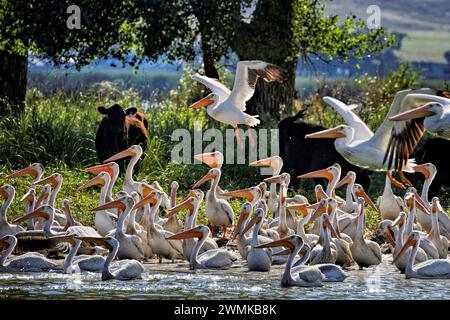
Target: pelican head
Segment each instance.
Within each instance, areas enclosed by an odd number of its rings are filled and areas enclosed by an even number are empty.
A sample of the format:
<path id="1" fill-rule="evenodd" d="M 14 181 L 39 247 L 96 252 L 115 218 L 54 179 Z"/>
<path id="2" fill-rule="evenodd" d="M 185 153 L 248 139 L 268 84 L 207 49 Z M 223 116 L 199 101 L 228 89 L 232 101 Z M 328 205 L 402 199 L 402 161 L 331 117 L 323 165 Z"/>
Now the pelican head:
<path id="1" fill-rule="evenodd" d="M 425 120 L 430 119 L 430 124 L 440 118 L 443 113 L 444 105 L 440 103 L 434 102 L 430 102 L 420 106 L 409 110 L 396 115 L 389 118 L 389 120 L 394 121 L 402 121 L 415 119 L 420 118 L 425 118 Z"/>
<path id="2" fill-rule="evenodd" d="M 9 198 L 15 194 L 15 190 L 14 187 L 8 184 L 1 186 L 0 189 L 0 196 L 4 198 L 5 201 L 9 199 Z"/>
<path id="3" fill-rule="evenodd" d="M 98 174 L 102 172 L 107 172 L 110 176 L 112 178 L 118 175 L 119 171 L 119 167 L 117 163 L 113 162 L 109 162 L 107 163 L 98 165 L 91 167 L 85 168 L 84 170 L 91 173 Z"/>
<path id="4" fill-rule="evenodd" d="M 133 145 L 127 149 L 120 152 L 114 155 L 103 161 L 103 163 L 105 163 L 122 159 L 128 157 L 135 157 L 140 158 L 143 152 L 142 148 L 138 145 Z"/>
<path id="5" fill-rule="evenodd" d="M 242 226 L 248 219 L 252 210 L 252 205 L 248 202 L 247 202 L 242 205 L 240 214 L 237 222 L 232 235 L 232 241 L 234 241 L 234 240 L 240 232 Z"/>
<path id="6" fill-rule="evenodd" d="M 410 235 L 401 249 L 395 256 L 393 260 L 393 263 L 395 263 L 406 250 L 411 246 L 417 245 L 415 244 L 420 241 L 420 235 L 417 231 L 413 231 Z"/>
<path id="7" fill-rule="evenodd" d="M 212 169 L 210 169 L 208 173 L 206 175 L 196 182 L 192 188 L 196 188 L 204 183 L 209 180 L 213 180 L 217 179 L 220 175 L 221 173 L 220 169 L 214 168 Z"/>
<path id="8" fill-rule="evenodd" d="M 348 171 L 347 175 L 336 185 L 335 189 L 337 189 L 347 184 L 351 184 L 355 182 L 356 178 L 356 173 L 353 171 Z"/>
<path id="9" fill-rule="evenodd" d="M 214 106 L 218 103 L 219 99 L 219 96 L 215 93 L 210 93 L 210 94 L 198 101 L 190 105 L 189 108 L 200 108 L 205 107 Z"/>
<path id="10" fill-rule="evenodd" d="M 270 166 L 272 169 L 274 174 L 278 174 L 283 166 L 283 161 L 281 157 L 276 155 L 277 156 L 274 156 L 256 161 L 250 163 L 249 166 Z"/>
<path id="11" fill-rule="evenodd" d="M 80 186 L 77 190 L 77 192 L 78 192 L 87 188 L 94 185 L 99 185 L 103 186 L 109 183 L 110 179 L 110 175 L 106 171 L 102 171 L 95 177 L 89 180 Z"/>
<path id="12" fill-rule="evenodd" d="M 167 240 L 180 240 L 192 238 L 196 238 L 200 239 L 208 236 L 210 231 L 208 227 L 204 226 L 198 226 L 193 228 L 173 235 L 169 237 L 166 237 Z"/>
<path id="13" fill-rule="evenodd" d="M 194 160 L 195 159 L 203 163 L 204 163 L 211 168 L 216 168 L 220 169 L 222 166 L 224 159 L 223 154 L 219 151 L 214 151 L 214 152 L 198 154 L 194 156 Z"/>
<path id="14" fill-rule="evenodd" d="M 288 237 L 287 237 L 271 242 L 259 245 L 254 248 L 261 248 L 280 247 L 280 246 L 287 247 L 291 252 L 296 248 L 301 247 L 303 246 L 303 242 L 302 238 L 298 235 L 292 235 Z"/>
<path id="15" fill-rule="evenodd" d="M 53 173 L 53 174 L 36 182 L 35 184 L 38 185 L 50 184 L 52 188 L 55 188 L 62 183 L 62 175 L 58 173 Z"/>
<path id="16" fill-rule="evenodd" d="M 334 139 L 345 138 L 352 139 L 354 134 L 354 129 L 349 126 L 345 125 L 340 125 L 334 128 L 324 130 L 310 134 L 305 135 L 305 138 L 336 138 Z"/>
<path id="17" fill-rule="evenodd" d="M 14 172 L 6 177 L 8 179 L 25 176 L 26 175 L 30 175 L 34 178 L 40 177 L 43 173 L 44 169 L 42 165 L 39 163 L 33 163 L 33 164 L 27 167 Z"/>
<path id="18" fill-rule="evenodd" d="M 331 181 L 337 176 L 340 174 L 339 168 L 333 165 L 324 169 L 314 171 L 298 176 L 297 178 L 303 179 L 304 178 L 325 178 L 329 181 Z"/>
<path id="19" fill-rule="evenodd" d="M 364 188 L 359 184 L 355 184 L 353 190 L 355 194 L 355 196 L 359 198 L 360 197 L 372 207 L 375 211 L 379 212 L 379 208 L 376 205 L 367 194 L 364 190 Z"/>
<path id="20" fill-rule="evenodd" d="M 418 173 L 420 173 L 423 175 L 424 175 L 425 180 L 427 180 L 431 177 L 435 178 L 433 177 L 436 175 L 437 171 L 436 166 L 431 163 L 424 163 L 426 164 L 417 165 L 413 167 L 413 170 Z"/>

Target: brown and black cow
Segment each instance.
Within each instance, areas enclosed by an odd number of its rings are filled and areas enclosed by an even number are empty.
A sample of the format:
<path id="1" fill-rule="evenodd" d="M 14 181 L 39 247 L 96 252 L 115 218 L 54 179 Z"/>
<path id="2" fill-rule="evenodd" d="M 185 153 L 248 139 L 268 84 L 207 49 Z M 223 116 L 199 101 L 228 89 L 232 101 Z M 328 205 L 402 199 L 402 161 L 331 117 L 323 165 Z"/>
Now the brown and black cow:
<path id="1" fill-rule="evenodd" d="M 106 108 L 103 106 L 99 106 L 96 110 L 104 116 L 98 128 L 95 139 L 97 155 L 101 163 L 106 159 L 115 154 L 133 145 L 139 144 L 145 152 L 148 136 L 148 121 L 144 114 L 133 107 L 124 110 L 120 105 L 114 104 L 111 108 Z M 122 165 L 123 161 L 118 161 L 118 165 Z"/>

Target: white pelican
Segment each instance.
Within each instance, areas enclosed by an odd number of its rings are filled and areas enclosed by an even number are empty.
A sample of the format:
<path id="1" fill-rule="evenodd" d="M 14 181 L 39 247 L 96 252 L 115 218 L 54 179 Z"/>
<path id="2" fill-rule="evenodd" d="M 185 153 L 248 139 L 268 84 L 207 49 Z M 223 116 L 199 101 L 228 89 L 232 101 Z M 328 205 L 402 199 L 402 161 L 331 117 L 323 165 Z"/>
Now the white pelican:
<path id="1" fill-rule="evenodd" d="M 356 178 L 356 174 L 352 171 L 348 171 L 347 175 L 336 185 L 335 189 L 337 189 L 341 187 L 346 184 L 347 184 L 346 191 L 346 195 L 345 202 L 341 207 L 340 209 L 345 212 L 349 213 L 353 213 L 357 211 L 357 203 L 352 200 L 354 200 L 353 191 L 354 186 Z"/>
<path id="2" fill-rule="evenodd" d="M 168 241 L 167 237 L 174 234 L 171 232 L 155 226 L 157 226 L 154 222 L 155 216 L 158 212 L 162 199 L 162 193 L 157 190 L 153 190 L 137 204 L 133 207 L 137 209 L 147 205 L 152 205 L 148 218 L 148 222 L 147 232 L 149 244 L 154 254 L 158 255 L 160 264 L 164 258 L 174 261 L 176 259 L 183 259 L 183 250 L 181 241 Z"/>
<path id="3" fill-rule="evenodd" d="M 388 176 L 391 175 L 391 170 L 387 170 L 386 174 L 384 190 L 382 196 L 377 199 L 377 205 L 379 208 L 382 219 L 395 220 L 402 209 L 403 205 L 403 201 L 401 197 L 395 195 L 392 190 L 391 181 L 394 180 Z M 396 185 L 401 188 L 404 189 L 404 185 Z"/>
<path id="4" fill-rule="evenodd" d="M 432 208 L 431 213 L 432 227 L 428 235 L 428 239 L 434 244 L 437 249 L 439 254 L 439 258 L 447 258 L 449 245 L 448 238 L 440 234 L 440 229 L 438 219 L 438 214 L 440 211 L 440 206 L 438 198 L 434 197 L 432 200 Z"/>
<path id="5" fill-rule="evenodd" d="M 111 263 L 115 257 L 118 253 L 120 245 L 117 239 L 110 237 L 99 238 L 93 237 L 76 237 L 76 239 L 81 240 L 86 242 L 90 242 L 96 245 L 100 245 L 105 247 L 110 251 L 107 257 L 106 257 L 102 272 L 102 280 L 109 280 L 113 279 L 120 280 L 126 280 L 141 279 L 142 272 L 144 272 L 144 266 L 139 262 L 135 260 L 121 260 L 116 262 L 110 267 Z"/>
<path id="6" fill-rule="evenodd" d="M 272 177 L 278 176 L 280 173 L 283 166 L 283 162 L 281 156 L 271 156 L 273 157 L 263 159 L 250 163 L 249 166 L 270 166 L 272 170 Z M 267 200 L 267 204 L 270 212 L 272 214 L 272 218 L 278 217 L 278 198 L 276 188 L 276 183 L 271 183 L 270 186 L 269 195 Z"/>
<path id="7" fill-rule="evenodd" d="M 215 151 L 213 152 L 205 153 L 194 155 L 194 158 L 199 161 L 200 161 L 205 164 L 212 169 L 214 168 L 221 169 L 223 164 L 224 160 L 223 154 L 219 151 Z M 222 199 L 229 200 L 229 197 L 224 196 L 221 194 L 227 190 L 221 190 L 220 186 L 217 186 L 217 197 Z"/>
<path id="8" fill-rule="evenodd" d="M 85 168 L 84 170 L 88 172 L 93 173 L 98 175 L 102 172 L 106 172 L 110 175 L 110 180 L 108 184 L 105 197 L 105 201 L 104 203 L 108 202 L 112 202 L 114 200 L 112 196 L 112 191 L 119 174 L 119 167 L 117 163 L 113 162 L 109 162 L 109 163 L 97 165 L 92 167 Z"/>
<path id="9" fill-rule="evenodd" d="M 303 246 L 304 244 L 302 238 L 297 235 L 292 235 L 269 243 L 260 245 L 256 248 L 266 248 L 283 246 L 288 248 L 290 251 L 282 277 L 281 284 L 284 287 L 292 286 L 305 287 L 314 287 L 323 286 L 322 282 L 325 277 L 317 267 L 306 267 L 300 270 L 297 268 L 295 273 L 292 272 L 292 266 L 295 258 Z"/>
<path id="10" fill-rule="evenodd" d="M 215 249 L 209 250 L 198 256 L 199 251 L 208 236 L 210 232 L 209 228 L 205 226 L 197 226 L 197 227 L 178 233 L 167 238 L 167 240 L 180 240 L 190 238 L 199 238 L 192 251 L 190 261 L 190 269 L 194 270 L 197 269 L 227 269 L 239 258 L 233 253 L 223 249 Z"/>
<path id="11" fill-rule="evenodd" d="M 249 221 L 249 218 L 252 211 L 252 206 L 248 201 L 241 206 L 241 211 L 237 222 L 234 228 L 232 236 L 232 242 L 236 239 L 238 251 L 243 259 L 246 260 L 248 255 L 248 252 L 250 248 L 250 244 L 251 238 L 246 236 L 244 232 L 245 228 Z"/>
<path id="12" fill-rule="evenodd" d="M 318 242 L 322 241 L 321 245 L 317 244 L 316 245 L 311 253 L 310 262 L 311 265 L 317 264 L 330 263 L 335 263 L 337 258 L 337 252 L 334 245 L 334 249 L 330 241 L 330 236 L 328 232 L 328 227 L 332 230 L 334 229 L 329 220 L 328 214 L 326 212 L 322 214 L 320 221 L 320 238 Z M 332 232 L 336 233 L 335 231 Z"/>
<path id="13" fill-rule="evenodd" d="M 412 153 L 425 131 L 426 130 L 435 135 L 446 139 L 450 139 L 450 92 L 446 91 L 439 91 L 428 89 L 414 90 L 404 99 L 410 108 L 399 110 L 394 114 L 390 114 L 389 120 L 393 123 L 390 142 L 386 154 L 387 157 L 392 157 L 392 155 L 397 153 L 401 150 L 405 150 L 402 154 L 404 155 Z"/>
<path id="14" fill-rule="evenodd" d="M 34 187 L 30 187 L 27 192 L 19 201 L 24 202 L 25 208 L 25 212 L 28 213 L 32 212 L 34 210 L 34 206 L 36 201 L 36 196 Z M 32 219 L 28 220 L 27 221 L 27 230 L 34 230 L 35 228 L 34 224 Z"/>
<path id="15" fill-rule="evenodd" d="M 326 193 L 328 197 L 334 197 L 334 191 L 339 181 L 340 177 L 340 172 L 339 168 L 333 165 L 327 168 L 303 174 L 297 177 L 297 178 L 301 179 L 308 178 L 326 178 L 328 182 L 327 188 L 326 189 Z"/>
<path id="16" fill-rule="evenodd" d="M 105 163 L 122 159 L 122 158 L 131 157 L 131 159 L 127 166 L 123 184 L 123 190 L 129 194 L 134 191 L 140 193 L 139 186 L 140 182 L 133 180 L 133 171 L 136 164 L 139 160 L 143 152 L 142 148 L 138 145 L 133 145 L 127 149 L 120 152 L 103 161 Z"/>
<path id="17" fill-rule="evenodd" d="M 66 198 L 67 199 L 63 199 L 62 204 L 62 208 L 64 213 L 66 217 L 67 222 L 65 226 L 64 225 L 64 230 L 67 230 L 69 227 L 74 226 L 81 226 L 81 223 L 75 220 L 72 214 L 70 207 L 70 200 Z"/>
<path id="18" fill-rule="evenodd" d="M 127 259 L 144 260 L 144 251 L 142 243 L 141 238 L 135 235 L 129 235 L 124 233 L 124 222 L 128 215 L 134 207 L 134 199 L 130 196 L 124 196 L 116 200 L 97 207 L 90 211 L 100 211 L 110 209 L 118 209 L 120 215 L 115 229 L 114 236 L 120 244 L 119 249 L 117 253 L 119 259 Z"/>
<path id="19" fill-rule="evenodd" d="M 381 250 L 379 245 L 375 242 L 370 240 L 364 239 L 365 223 L 364 202 L 364 198 L 358 198 L 359 212 L 357 229 L 356 234 L 350 247 L 353 258 L 360 268 L 361 269 L 380 264 L 382 260 Z"/>
<path id="20" fill-rule="evenodd" d="M 61 211 L 57 209 L 55 205 L 56 198 L 61 188 L 63 179 L 61 174 L 56 172 L 51 175 L 36 182 L 36 185 L 44 185 L 48 183 L 51 185 L 52 189 L 50 196 L 47 202 L 47 204 L 55 209 L 55 214 L 54 221 L 58 223 L 60 224 L 58 225 L 64 226 L 67 222 L 65 215 L 60 212 Z"/>
<path id="21" fill-rule="evenodd" d="M 285 208 L 293 210 L 300 212 L 302 214 L 302 218 L 299 219 L 297 224 L 296 233 L 297 234 L 302 237 L 304 243 L 313 246 L 316 244 L 319 239 L 318 235 L 310 233 L 305 233 L 305 225 L 309 222 L 311 218 L 312 212 L 307 210 L 308 204 L 291 204 Z M 324 200 L 319 203 L 319 206 L 325 206 L 327 200 Z M 322 210 L 322 208 L 319 208 L 315 210 Z"/>
<path id="22" fill-rule="evenodd" d="M 204 197 L 204 193 L 197 189 L 196 192 L 192 192 L 190 196 L 189 196 L 183 201 L 169 210 L 168 217 L 176 214 L 185 207 L 188 211 L 186 215 L 186 219 L 185 230 L 191 229 L 195 227 L 196 225 L 197 214 Z M 182 243 L 183 254 L 186 259 L 190 261 L 191 254 L 194 246 L 195 246 L 195 240 L 190 238 L 188 239 L 184 239 Z M 208 237 L 200 249 L 199 253 L 201 254 L 206 251 L 213 249 L 217 249 L 218 245 L 212 238 Z"/>
<path id="23" fill-rule="evenodd" d="M 167 221 L 166 223 L 162 225 L 164 229 L 174 233 L 177 233 L 183 230 L 183 226 L 182 221 L 178 219 L 177 215 L 167 215 Z M 174 207 L 176 206 L 176 199 L 177 191 L 179 187 L 179 185 L 177 181 L 172 181 L 170 189 L 171 189 L 170 196 L 169 210 Z"/>
<path id="24" fill-rule="evenodd" d="M 106 210 L 96 210 L 94 222 L 95 227 L 98 231 L 101 236 L 106 236 L 110 232 L 116 228 L 117 218 L 114 214 Z M 89 180 L 80 186 L 77 190 L 78 192 L 87 188 L 94 185 L 101 185 L 101 191 L 98 203 L 98 207 L 103 205 L 108 202 L 106 198 L 110 182 L 110 176 L 106 171 L 101 171 L 97 176 Z"/>
<path id="25" fill-rule="evenodd" d="M 142 245 L 144 252 L 144 258 L 145 260 L 153 258 L 154 254 L 148 240 L 148 235 L 147 228 L 144 228 L 143 226 L 136 222 L 136 212 L 140 209 L 135 209 L 133 208 L 129 214 L 125 232 L 130 235 L 134 235 L 138 236 L 141 240 Z M 135 203 L 138 203 L 141 199 L 137 192 L 133 191 L 131 195 Z"/>
<path id="26" fill-rule="evenodd" d="M 6 179 L 10 179 L 27 175 L 31 175 L 33 178 L 33 180 L 30 187 L 34 187 L 36 183 L 36 182 L 40 180 L 44 172 L 44 170 L 43 166 L 39 163 L 33 163 L 33 164 L 27 167 L 14 172 L 11 174 L 5 177 Z"/>
<path id="27" fill-rule="evenodd" d="M 400 258 L 406 251 L 411 245 L 413 247 L 410 252 L 405 272 L 405 276 L 408 280 L 410 278 L 425 279 L 450 279 L 450 261 L 447 259 L 434 259 L 425 261 L 417 264 L 413 266 L 420 243 L 421 238 L 418 232 L 414 230 L 411 234 L 400 251 L 396 254 L 394 258 L 394 262 Z"/>
<path id="28" fill-rule="evenodd" d="M 215 226 L 222 228 L 222 239 L 225 239 L 227 228 L 228 226 L 232 226 L 234 221 L 234 213 L 232 208 L 226 200 L 217 198 L 217 187 L 220 180 L 221 174 L 221 169 L 213 168 L 202 178 L 196 182 L 193 188 L 195 188 L 201 185 L 207 181 L 212 179 L 211 185 L 209 191 L 206 196 L 205 211 L 206 217 L 208 221 L 212 228 Z"/>
<path id="29" fill-rule="evenodd" d="M 11 235 L 6 235 L 0 239 L 0 250 L 2 250 L 0 253 L 0 271 L 5 272 L 41 272 L 56 268 L 57 264 L 46 258 L 42 254 L 36 253 L 28 253 L 12 258 L 7 261 L 7 259 L 14 250 L 17 244 L 17 240 L 15 236 Z"/>
<path id="30" fill-rule="evenodd" d="M 251 187 L 243 189 L 231 191 L 223 192 L 222 195 L 228 197 L 237 197 L 244 198 L 249 202 L 251 203 L 252 207 L 255 207 L 256 203 L 261 199 L 261 189 L 257 186 L 253 186 L 255 187 Z"/>
<path id="31" fill-rule="evenodd" d="M 258 245 L 261 244 L 259 240 L 260 238 L 259 233 L 264 217 L 264 212 L 261 208 L 257 208 L 255 212 L 253 217 L 247 224 L 243 231 L 243 235 L 248 231 L 254 226 L 250 242 L 250 248 L 248 252 L 247 258 L 248 268 L 249 271 L 261 271 L 266 272 L 270 271 L 272 263 L 272 253 L 271 249 L 265 248 L 257 248 Z M 271 239 L 267 239 L 264 243 L 271 242 Z"/>
<path id="32" fill-rule="evenodd" d="M 14 199 L 15 195 L 15 188 L 8 184 L 0 187 L 0 196 L 3 197 L 4 201 L 1 208 L 0 217 L 0 237 L 8 235 L 13 235 L 20 231 L 24 231 L 25 229 L 18 225 L 10 224 L 7 219 L 7 211 Z"/>
<path id="33" fill-rule="evenodd" d="M 406 212 L 401 212 L 396 220 L 393 222 L 392 227 L 399 226 L 398 229 L 395 240 L 395 247 L 393 253 L 394 257 L 399 253 L 403 246 L 403 236 L 405 232 L 406 224 Z M 400 256 L 392 262 L 396 265 L 395 266 L 400 270 L 401 274 L 405 272 L 407 265 L 407 256 Z M 419 263 L 428 260 L 427 256 L 424 250 L 418 247 L 418 253 L 415 257 L 415 263 Z"/>
<path id="34" fill-rule="evenodd" d="M 189 107 L 196 108 L 207 107 L 207 112 L 209 116 L 218 121 L 232 126 L 235 130 L 237 142 L 242 146 L 238 133 L 238 124 L 246 125 L 249 128 L 258 125 L 260 121 L 257 116 L 252 116 L 245 113 L 246 107 L 246 102 L 253 96 L 258 78 L 261 77 L 265 82 L 282 81 L 282 71 L 278 66 L 262 61 L 254 60 L 256 61 L 240 61 L 237 66 L 233 90 L 231 91 L 217 80 L 197 74 L 191 77 L 195 80 L 198 81 L 207 87 L 213 92 L 207 96 Z M 249 136 L 252 146 L 254 143 L 249 130 Z"/>

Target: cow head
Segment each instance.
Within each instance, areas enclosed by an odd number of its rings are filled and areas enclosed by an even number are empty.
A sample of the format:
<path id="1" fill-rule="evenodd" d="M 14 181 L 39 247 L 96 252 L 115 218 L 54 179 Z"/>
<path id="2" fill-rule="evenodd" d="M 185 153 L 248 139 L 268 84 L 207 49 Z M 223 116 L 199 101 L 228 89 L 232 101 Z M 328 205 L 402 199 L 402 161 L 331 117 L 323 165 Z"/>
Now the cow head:
<path id="1" fill-rule="evenodd" d="M 112 132 L 116 134 L 120 134 L 124 133 L 125 127 L 125 122 L 126 116 L 130 115 L 134 115 L 137 111 L 137 109 L 133 107 L 129 108 L 125 110 L 118 104 L 114 104 L 111 108 L 106 108 L 103 106 L 99 106 L 97 109 L 98 112 L 108 117 L 110 124 L 110 128 Z"/>

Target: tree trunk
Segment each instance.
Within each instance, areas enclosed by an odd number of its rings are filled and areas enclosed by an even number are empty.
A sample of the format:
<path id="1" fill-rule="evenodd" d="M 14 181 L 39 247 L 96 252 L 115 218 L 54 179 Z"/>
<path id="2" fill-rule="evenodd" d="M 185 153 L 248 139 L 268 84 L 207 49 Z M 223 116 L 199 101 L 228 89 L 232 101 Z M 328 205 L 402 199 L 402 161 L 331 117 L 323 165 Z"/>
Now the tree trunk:
<path id="1" fill-rule="evenodd" d="M 24 110 L 25 105 L 25 101 L 27 81 L 27 73 L 28 69 L 27 60 L 27 56 L 21 56 L 4 52 L 0 52 L 0 115 L 20 113 Z"/>
<path id="2" fill-rule="evenodd" d="M 208 39 L 205 35 L 204 40 L 202 39 L 202 46 L 203 60 L 205 72 L 205 75 L 212 78 L 219 79 L 219 75 L 217 70 L 215 66 L 215 62 Z M 203 34 L 202 37 L 203 38 Z"/>

